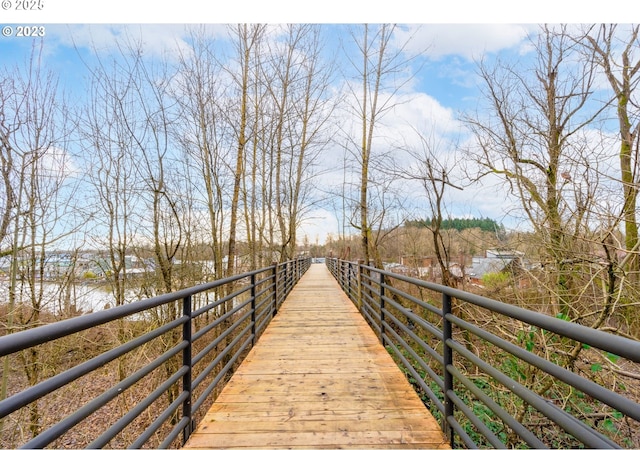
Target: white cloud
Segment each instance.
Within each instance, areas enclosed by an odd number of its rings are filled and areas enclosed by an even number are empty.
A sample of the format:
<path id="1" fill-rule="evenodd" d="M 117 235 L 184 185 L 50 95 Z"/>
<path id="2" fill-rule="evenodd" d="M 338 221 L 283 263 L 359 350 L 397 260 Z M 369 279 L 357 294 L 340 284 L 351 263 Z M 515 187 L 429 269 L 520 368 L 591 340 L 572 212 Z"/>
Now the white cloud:
<path id="1" fill-rule="evenodd" d="M 441 105 L 435 98 L 423 92 L 414 92 L 416 93 L 396 95 L 393 101 L 397 103 L 392 110 L 382 118 L 381 124 L 386 130 L 380 133 L 389 136 L 395 135 L 398 139 L 402 138 L 407 139 L 409 131 L 414 130 L 445 135 L 456 131 L 460 128 L 454 117 L 454 111 Z"/>
<path id="2" fill-rule="evenodd" d="M 403 42 L 413 35 L 407 48 L 408 52 L 415 54 L 426 50 L 426 55 L 432 59 L 438 60 L 445 56 L 456 55 L 472 60 L 488 52 L 497 52 L 504 49 L 515 48 L 524 44 L 524 40 L 533 27 L 529 25 L 507 24 L 425 24 L 405 27 L 397 31 L 397 42 Z"/>
<path id="3" fill-rule="evenodd" d="M 140 43 L 143 51 L 148 55 L 156 57 L 165 56 L 171 58 L 179 51 L 190 51 L 190 46 L 187 41 L 190 27 L 184 24 L 69 24 L 67 25 L 51 25 L 47 27 L 48 37 L 61 45 L 105 53 L 117 51 L 119 46 L 126 45 L 127 40 L 134 44 Z M 209 25 L 203 28 L 211 37 L 226 36 L 227 28 L 223 25 Z"/>

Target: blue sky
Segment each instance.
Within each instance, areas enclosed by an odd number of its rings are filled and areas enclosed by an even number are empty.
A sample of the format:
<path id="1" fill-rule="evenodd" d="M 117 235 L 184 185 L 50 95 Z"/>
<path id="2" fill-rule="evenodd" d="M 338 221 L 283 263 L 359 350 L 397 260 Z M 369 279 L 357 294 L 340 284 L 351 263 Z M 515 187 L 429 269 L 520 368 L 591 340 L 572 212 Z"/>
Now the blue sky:
<path id="1" fill-rule="evenodd" d="M 537 21 L 570 22 L 616 20 L 615 14 L 629 8 L 621 1 L 607 2 L 606 10 L 586 9 L 582 3 L 549 1 L 537 2 L 535 8 L 513 10 L 513 2 L 501 1 L 483 2 L 459 1 L 443 7 L 423 3 L 418 11 L 414 1 L 394 1 L 391 8 L 387 2 L 351 2 L 346 10 L 344 3 L 331 0 L 300 8 L 301 2 L 285 1 L 271 2 L 251 1 L 218 9 L 205 3 L 112 1 L 103 3 L 60 0 L 35 0 L 36 9 L 31 11 L 16 11 L 19 0 L 3 0 L 0 16 L 0 26 L 11 26 L 14 36 L 0 38 L 0 64 L 10 67 L 24 61 L 36 39 L 15 36 L 15 31 L 25 24 L 45 27 L 43 54 L 44 65 L 57 73 L 72 97 L 81 100 L 86 88 L 87 72 L 82 60 L 93 58 L 93 46 L 104 56 L 113 51 L 118 38 L 127 32 L 143 37 L 147 54 L 159 56 L 186 44 L 187 24 L 206 22 L 211 36 L 222 37 L 226 34 L 224 23 L 261 21 L 273 23 L 292 22 L 320 22 L 326 24 L 330 39 L 339 40 L 347 28 L 338 24 L 365 22 L 394 22 L 420 24 L 406 26 L 407 33 L 418 30 L 414 43 L 421 49 L 427 48 L 422 68 L 406 93 L 407 105 L 396 110 L 388 126 L 408 124 L 420 127 L 418 115 L 424 115 L 422 122 L 435 122 L 441 131 L 458 127 L 455 118 L 460 110 L 474 110 L 478 94 L 474 60 L 481 57 L 522 58 L 527 54 L 527 34 L 535 30 Z M 451 214 L 458 216 L 480 216 L 503 220 L 506 198 L 490 184 L 466 190 L 451 201 Z M 334 232 L 338 226 L 334 211 L 318 210 L 305 229 L 312 241 L 319 233 L 322 241 L 327 231 Z"/>
<path id="2" fill-rule="evenodd" d="M 414 91 L 428 94 L 445 108 L 464 109 L 476 99 L 475 59 L 484 55 L 516 55 L 522 51 L 522 46 L 528 30 L 536 29 L 534 24 L 428 24 L 407 26 L 407 34 L 420 28 L 409 50 L 422 50 L 428 47 L 423 67 L 412 82 Z M 145 51 L 159 56 L 177 46 L 185 45 L 188 23 L 166 23 L 160 24 L 146 21 L 113 24 L 107 23 L 56 23 L 46 24 L 46 35 L 42 40 L 44 45 L 43 58 L 46 67 L 58 74 L 62 83 L 72 91 L 82 85 L 87 74 L 82 59 L 92 59 L 93 47 L 100 49 L 101 57 L 114 51 L 117 40 L 126 32 L 142 37 L 145 42 Z M 0 64 L 10 67 L 24 62 L 29 55 L 33 44 L 39 44 L 39 38 L 11 37 L 0 38 Z M 349 39 L 346 26 L 326 24 L 329 39 L 335 40 L 336 52 L 339 39 Z M 211 24 L 207 26 L 212 36 L 223 37 L 227 34 L 223 24 Z M 15 29 L 18 25 L 10 25 Z"/>
<path id="3" fill-rule="evenodd" d="M 534 25 L 490 24 L 422 24 L 415 40 L 415 47 L 428 47 L 425 64 L 414 80 L 416 91 L 428 93 L 446 108 L 463 108 L 475 98 L 474 59 L 484 55 L 520 53 L 527 30 L 535 29 Z M 101 56 L 114 51 L 117 39 L 126 32 L 144 37 L 146 50 L 157 56 L 168 50 L 184 43 L 189 25 L 179 24 L 130 23 L 126 24 L 70 24 L 46 24 L 46 35 L 43 39 L 44 47 L 43 57 L 46 67 L 58 74 L 61 81 L 71 89 L 78 87 L 86 73 L 81 59 L 91 59 L 93 53 L 92 46 L 102 49 Z M 29 55 L 33 44 L 39 44 L 39 38 L 12 37 L 0 39 L 0 64 L 10 67 L 24 62 Z M 327 28 L 335 29 L 336 48 L 339 35 L 346 39 L 346 26 L 326 24 Z M 222 38 L 226 33 L 224 25 L 212 25 L 208 26 L 212 35 Z M 417 26 L 411 26 L 411 32 Z"/>

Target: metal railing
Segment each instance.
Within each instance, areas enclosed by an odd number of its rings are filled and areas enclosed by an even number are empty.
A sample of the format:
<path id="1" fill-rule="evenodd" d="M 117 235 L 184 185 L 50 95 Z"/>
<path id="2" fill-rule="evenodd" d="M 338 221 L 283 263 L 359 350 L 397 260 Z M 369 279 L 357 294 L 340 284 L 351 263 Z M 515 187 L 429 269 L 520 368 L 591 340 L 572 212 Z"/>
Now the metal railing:
<path id="1" fill-rule="evenodd" d="M 640 405 L 630 396 L 638 394 L 638 380 L 633 377 L 604 376 L 603 364 L 610 364 L 613 374 L 636 373 L 640 362 L 640 342 L 459 290 L 382 270 L 355 262 L 326 259 L 330 271 L 399 364 L 440 424 L 453 447 L 579 447 L 602 448 L 637 447 L 640 427 Z"/>
<path id="2" fill-rule="evenodd" d="M 73 441 L 78 446 L 97 448 L 107 446 L 139 448 L 145 446 L 163 448 L 180 445 L 180 434 L 184 444 L 194 429 L 198 418 L 203 416 L 204 403 L 211 403 L 214 391 L 218 389 L 254 344 L 291 290 L 308 268 L 311 260 L 307 258 L 293 260 L 160 296 L 81 316 L 0 337 L 0 356 L 20 361 L 19 356 L 37 348 L 47 353 L 54 342 L 74 335 L 77 342 L 89 339 L 83 332 L 88 331 L 104 333 L 125 330 L 112 348 L 75 363 L 33 385 L 13 393 L 0 402 L 0 416 L 5 432 L 12 424 L 21 428 L 19 433 L 28 436 L 21 442 L 13 442 L 10 447 L 21 445 L 25 448 L 62 447 L 62 438 L 77 425 L 90 417 L 97 417 L 103 428 L 84 442 Z M 25 423 L 29 418 L 29 408 L 39 408 L 51 394 L 64 397 L 62 402 L 73 404 L 79 392 L 71 386 L 81 377 L 92 377 L 101 385 L 109 383 L 101 393 L 63 417 L 57 417 L 34 435 Z M 131 440 L 124 441 L 123 432 L 134 421 L 142 422 L 144 431 Z M 121 374 L 118 380 L 105 380 L 105 366 L 117 363 Z M 135 399 L 114 418 L 114 402 L 128 403 L 121 398 L 128 391 Z M 59 393 L 69 386 L 70 391 Z M 98 416 L 106 409 L 105 417 Z"/>

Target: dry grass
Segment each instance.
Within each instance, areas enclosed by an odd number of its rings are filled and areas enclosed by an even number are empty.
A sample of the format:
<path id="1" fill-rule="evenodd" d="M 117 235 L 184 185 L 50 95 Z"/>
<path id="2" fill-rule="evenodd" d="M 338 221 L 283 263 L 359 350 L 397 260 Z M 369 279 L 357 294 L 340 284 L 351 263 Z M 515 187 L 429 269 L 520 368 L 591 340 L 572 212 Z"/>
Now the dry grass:
<path id="1" fill-rule="evenodd" d="M 35 404 L 38 408 L 37 425 L 40 430 L 47 429 L 117 384 L 121 378 L 132 374 L 152 361 L 166 351 L 168 344 L 157 339 L 121 357 L 39 399 Z M 118 331 L 116 323 L 99 326 L 74 335 L 38 346 L 38 360 L 42 370 L 42 380 L 75 366 L 119 345 L 123 335 L 129 340 L 159 326 L 153 321 L 138 320 L 122 323 L 124 328 Z M 55 448 L 73 448 L 86 447 L 132 408 L 143 400 L 167 379 L 166 363 L 143 378 L 132 387 L 123 391 L 97 411 L 89 416 L 51 444 Z M 29 407 L 25 407 L 4 418 L 3 428 L 0 438 L 0 448 L 17 448 L 33 438 L 31 427 L 33 421 Z M 170 401 L 167 394 L 163 394 L 145 411 L 108 443 L 107 448 L 123 448 L 129 446 L 157 418 L 159 413 L 167 408 Z M 8 387 L 8 397 L 29 387 L 20 353 L 9 356 Z M 143 446 L 147 448 L 157 448 L 172 426 L 167 423 Z M 204 404 L 198 415 L 203 415 L 225 384 L 225 377 Z M 220 331 L 215 329 L 196 344 L 194 354 L 214 339 Z M 218 365 L 213 372 L 197 390 L 195 395 L 199 395 L 222 366 Z M 180 353 L 169 362 L 172 367 L 179 367 L 182 363 L 182 357 Z M 181 445 L 181 437 L 172 444 L 178 449 Z M 55 320 L 51 315 L 44 319 Z M 213 356 L 203 364 L 209 364 Z M 0 377 L 3 370 L 0 364 Z"/>

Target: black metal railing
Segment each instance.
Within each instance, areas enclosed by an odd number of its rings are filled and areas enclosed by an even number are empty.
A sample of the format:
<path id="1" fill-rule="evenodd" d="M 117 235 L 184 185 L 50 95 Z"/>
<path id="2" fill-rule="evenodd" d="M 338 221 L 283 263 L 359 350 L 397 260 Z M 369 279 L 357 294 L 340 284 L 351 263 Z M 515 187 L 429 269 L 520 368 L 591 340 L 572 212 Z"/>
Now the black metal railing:
<path id="1" fill-rule="evenodd" d="M 12 366 L 27 360 L 24 355 L 37 349 L 44 357 L 49 351 L 63 354 L 55 361 L 64 369 L 55 371 L 34 385 L 13 386 L 7 397 L 0 402 L 0 416 L 4 432 L 25 437 L 5 445 L 11 447 L 42 448 L 48 445 L 99 448 L 106 446 L 139 448 L 145 446 L 164 448 L 183 444 L 193 431 L 197 421 L 205 413 L 203 405 L 212 403 L 215 393 L 254 344 L 291 290 L 308 268 L 311 261 L 305 257 L 160 296 L 14 333 L 0 337 L 0 357 L 10 358 Z M 46 423 L 29 423 L 35 416 L 44 421 L 42 414 L 34 415 L 33 411 L 43 411 L 48 398 L 61 405 L 60 417 L 51 417 L 51 407 L 47 408 Z M 84 377 L 89 377 L 81 390 L 92 389 L 98 384 L 100 392 L 82 405 L 75 405 L 83 393 L 75 384 Z M 118 335 L 117 343 L 107 350 L 92 352 L 92 347 L 103 347 L 106 336 Z M 92 425 L 83 430 L 84 436 L 71 435 L 77 424 L 90 419 Z M 83 353 L 89 354 L 83 362 L 74 363 Z M 73 362 L 66 361 L 65 354 L 74 354 Z M 66 339 L 73 343 L 66 348 L 61 342 Z M 128 433 L 134 420 L 139 425 Z M 126 392 L 132 396 L 129 400 L 122 400 Z M 119 379 L 113 380 L 114 373 L 119 373 Z"/>
<path id="2" fill-rule="evenodd" d="M 640 361 L 640 342 L 459 290 L 382 270 L 355 262 L 326 259 L 330 271 L 399 364 L 434 415 L 453 447 L 581 447 L 600 448 L 637 447 L 640 427 L 640 409 L 637 373 Z"/>

